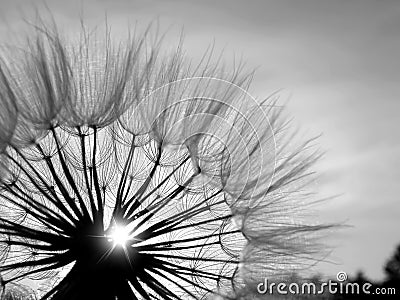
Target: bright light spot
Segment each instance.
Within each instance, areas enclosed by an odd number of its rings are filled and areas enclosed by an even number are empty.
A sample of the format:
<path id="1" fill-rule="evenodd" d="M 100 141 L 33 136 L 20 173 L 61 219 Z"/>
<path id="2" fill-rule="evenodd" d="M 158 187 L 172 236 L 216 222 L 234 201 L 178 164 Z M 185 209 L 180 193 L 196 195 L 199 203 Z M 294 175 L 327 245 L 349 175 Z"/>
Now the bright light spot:
<path id="1" fill-rule="evenodd" d="M 113 229 L 113 230 L 110 236 L 109 236 L 112 242 L 113 241 L 115 246 L 120 246 L 124 247 L 130 238 L 129 228 L 128 230 L 128 228 L 124 226 L 120 226 L 116 225 Z"/>

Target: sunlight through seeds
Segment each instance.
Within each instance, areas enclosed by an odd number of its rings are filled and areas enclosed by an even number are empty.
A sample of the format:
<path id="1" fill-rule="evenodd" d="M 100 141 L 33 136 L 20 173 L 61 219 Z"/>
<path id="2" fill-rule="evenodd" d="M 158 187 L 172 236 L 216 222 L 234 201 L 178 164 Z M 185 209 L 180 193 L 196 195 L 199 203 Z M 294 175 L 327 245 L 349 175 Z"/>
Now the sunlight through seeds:
<path id="1" fill-rule="evenodd" d="M 109 241 L 114 243 L 114 246 L 118 246 L 125 247 L 130 238 L 129 230 L 128 228 L 124 226 L 120 226 L 116 225 L 112 232 L 112 233 L 110 236 Z"/>

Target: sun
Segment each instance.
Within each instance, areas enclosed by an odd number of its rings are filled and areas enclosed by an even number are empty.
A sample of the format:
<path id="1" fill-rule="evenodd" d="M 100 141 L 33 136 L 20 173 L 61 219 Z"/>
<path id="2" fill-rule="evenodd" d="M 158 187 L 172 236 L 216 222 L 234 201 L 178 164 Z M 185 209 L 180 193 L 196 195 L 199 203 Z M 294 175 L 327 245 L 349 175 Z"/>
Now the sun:
<path id="1" fill-rule="evenodd" d="M 125 247 L 127 243 L 130 239 L 130 233 L 129 229 L 125 226 L 123 226 L 115 225 L 112 230 L 111 234 L 109 236 L 109 240 L 113 242 L 115 247 L 116 246 Z"/>

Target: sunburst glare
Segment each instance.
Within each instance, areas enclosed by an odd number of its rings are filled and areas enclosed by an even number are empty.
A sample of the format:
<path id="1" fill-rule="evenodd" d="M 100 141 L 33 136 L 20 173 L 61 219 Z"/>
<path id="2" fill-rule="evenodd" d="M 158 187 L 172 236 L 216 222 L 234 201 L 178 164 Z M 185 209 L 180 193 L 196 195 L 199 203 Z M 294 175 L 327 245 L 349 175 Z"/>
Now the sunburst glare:
<path id="1" fill-rule="evenodd" d="M 130 240 L 130 231 L 128 227 L 127 226 L 115 225 L 110 235 L 109 236 L 109 241 L 114 243 L 114 246 L 126 247 L 127 242 Z"/>

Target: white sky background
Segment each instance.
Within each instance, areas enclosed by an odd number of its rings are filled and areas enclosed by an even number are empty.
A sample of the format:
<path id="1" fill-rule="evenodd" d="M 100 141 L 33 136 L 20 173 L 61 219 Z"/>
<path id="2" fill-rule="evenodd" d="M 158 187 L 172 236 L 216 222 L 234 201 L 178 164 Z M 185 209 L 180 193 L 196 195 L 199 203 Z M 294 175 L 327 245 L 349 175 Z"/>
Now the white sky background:
<path id="1" fill-rule="evenodd" d="M 249 67 L 258 67 L 252 90 L 253 95 L 260 98 L 268 96 L 272 92 L 284 87 L 286 96 L 290 95 L 288 107 L 295 120 L 308 136 L 323 132 L 318 144 L 328 152 L 318 166 L 322 175 L 317 187 L 321 196 L 344 194 L 324 204 L 319 208 L 321 221 L 345 221 L 354 227 L 342 230 L 330 240 L 335 247 L 331 259 L 340 264 L 323 264 L 318 268 L 326 274 L 333 276 L 340 270 L 352 274 L 362 268 L 371 279 L 382 279 L 382 267 L 400 241 L 400 139 L 399 121 L 400 103 L 400 1 L 392 0 L 274 0 L 245 1 L 233 0 L 210 1 L 206 0 L 145 0 L 139 1 L 117 0 L 59 1 L 46 1 L 61 29 L 79 28 L 79 14 L 82 7 L 84 19 L 87 24 L 104 24 L 105 11 L 114 32 L 125 31 L 128 23 L 132 25 L 137 21 L 142 25 L 159 17 L 162 31 L 172 25 L 169 36 L 179 33 L 183 25 L 185 36 L 185 48 L 189 56 L 199 56 L 214 39 L 218 49 L 224 48 L 228 63 L 234 55 L 243 57 Z M 7 42 L 12 36 L 10 29 L 17 33 L 22 23 L 21 12 L 28 16 L 32 15 L 34 1 L 0 0 L 0 42 Z"/>

